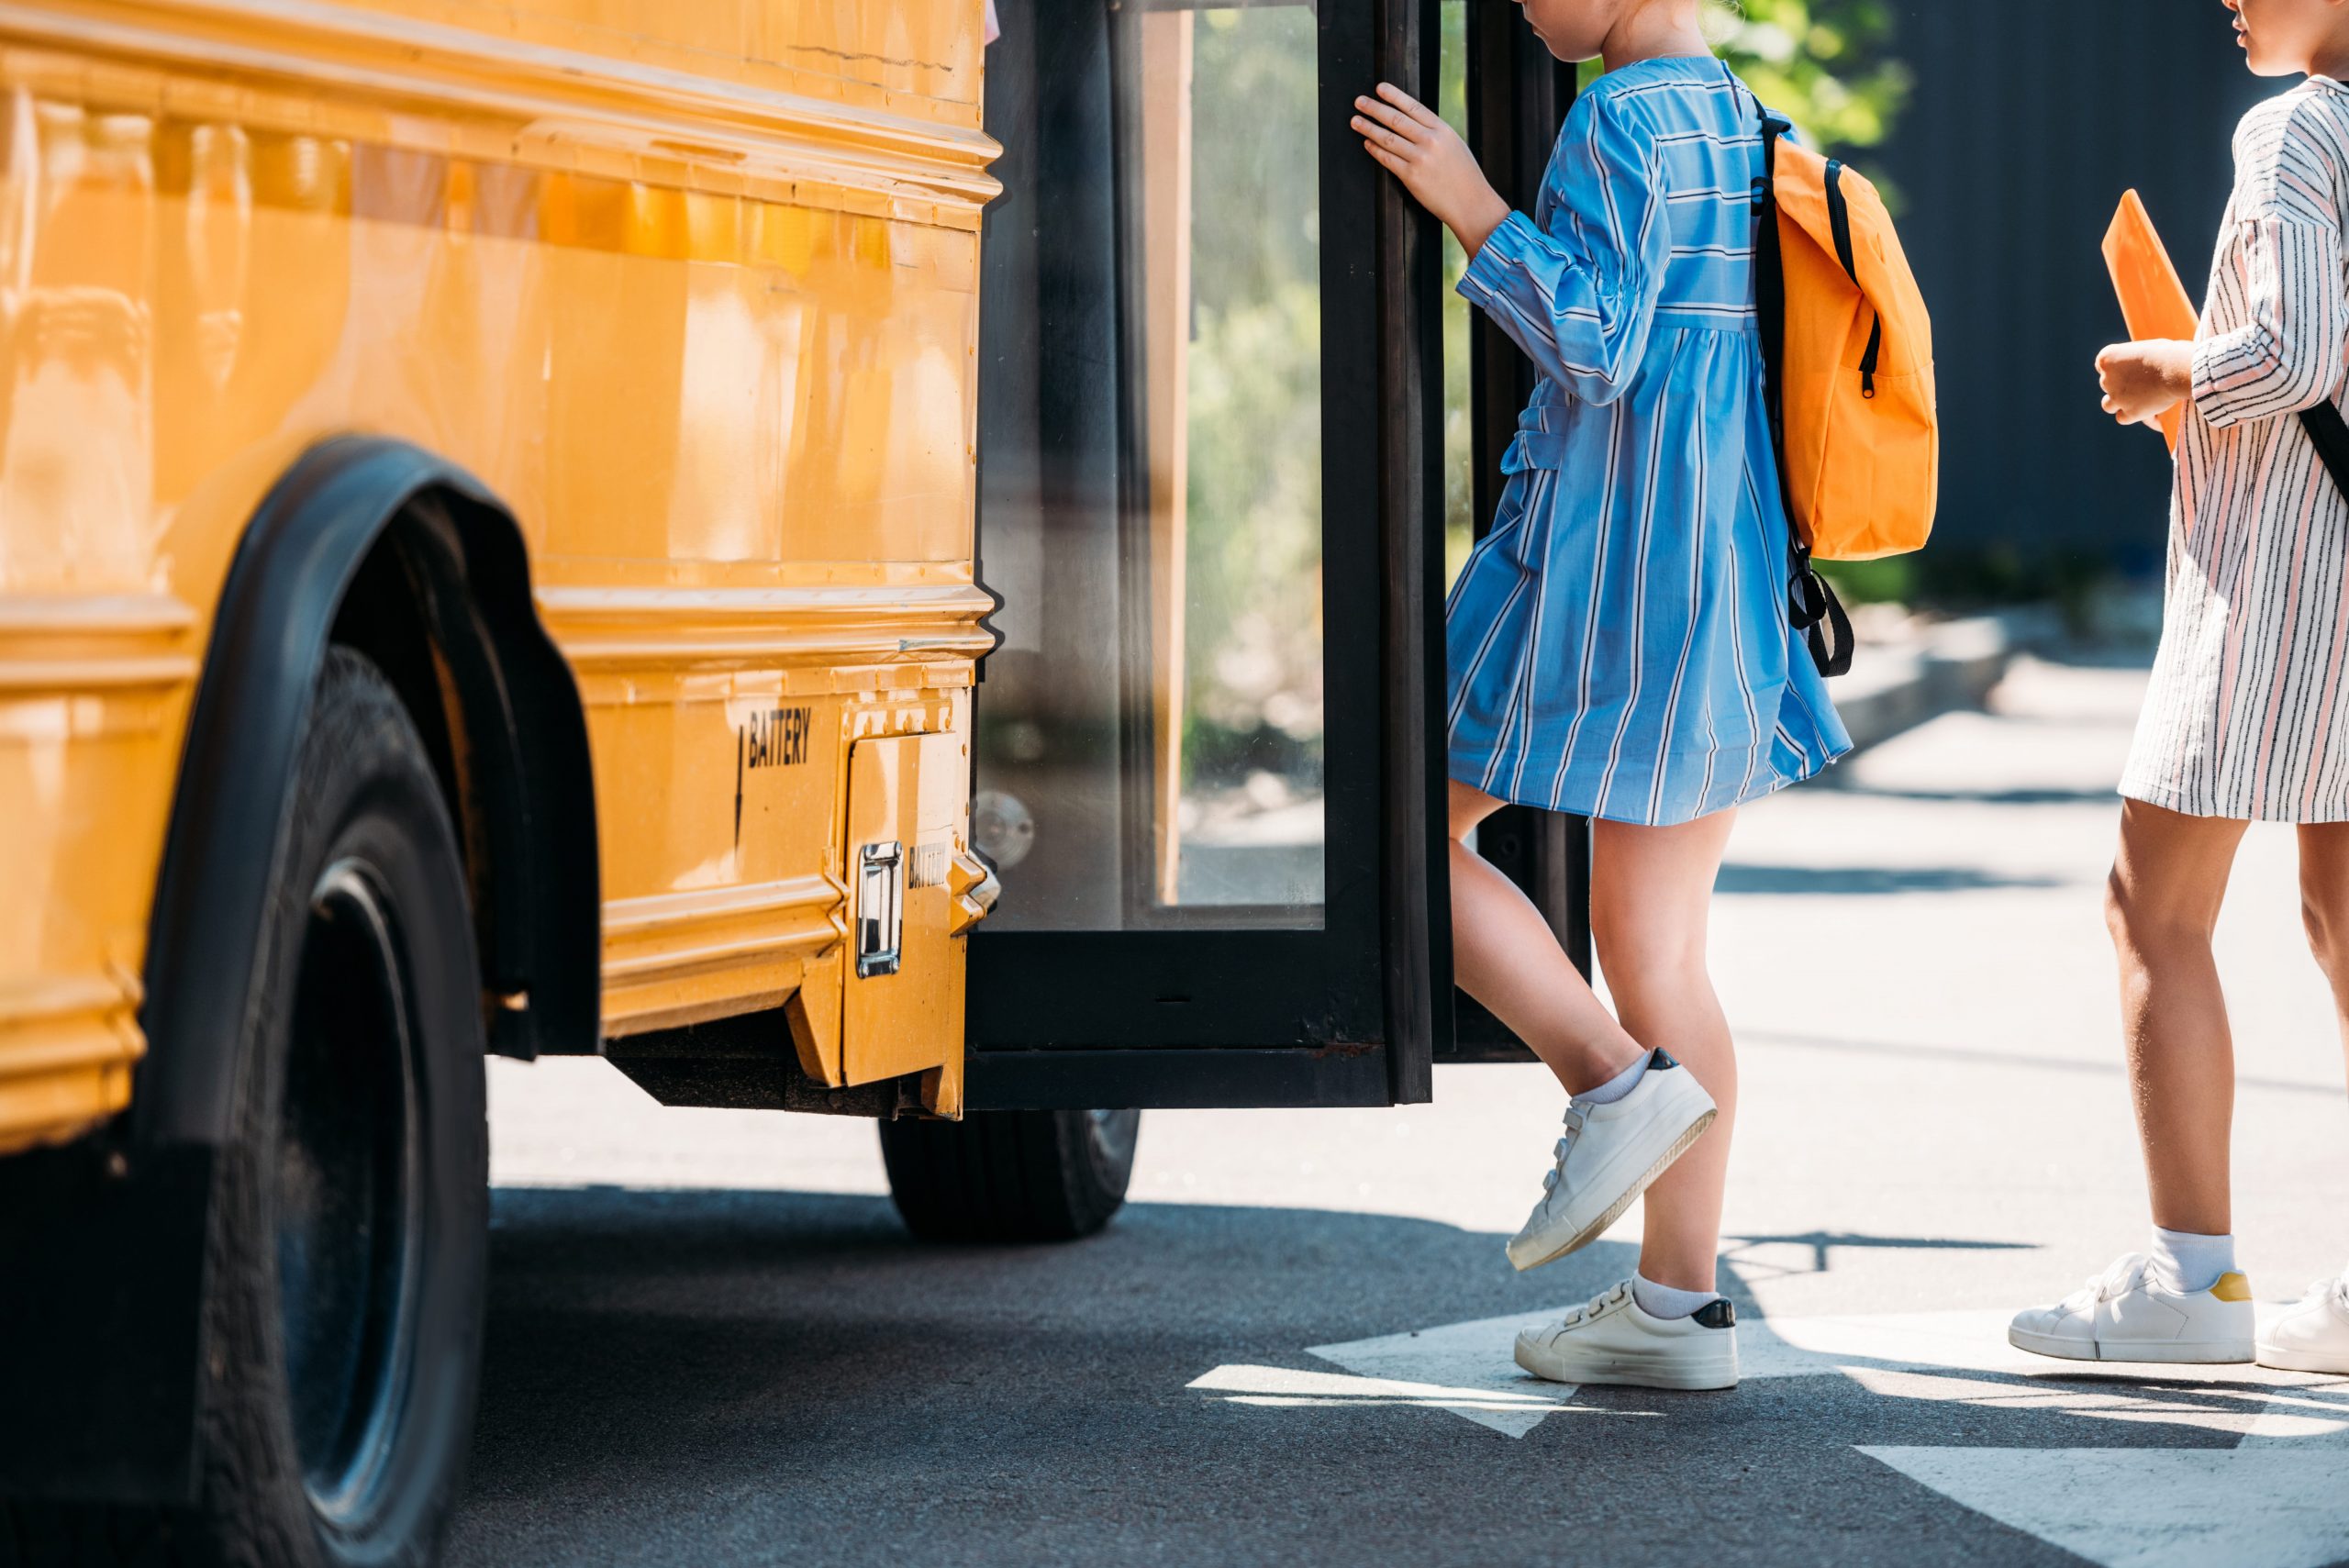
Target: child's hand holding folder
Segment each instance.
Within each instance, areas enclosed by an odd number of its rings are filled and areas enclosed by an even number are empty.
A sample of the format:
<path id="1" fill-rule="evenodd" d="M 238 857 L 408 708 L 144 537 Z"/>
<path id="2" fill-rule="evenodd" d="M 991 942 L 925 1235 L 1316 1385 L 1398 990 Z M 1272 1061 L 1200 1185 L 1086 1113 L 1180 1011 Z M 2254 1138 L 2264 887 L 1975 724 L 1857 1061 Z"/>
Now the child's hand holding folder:
<path id="1" fill-rule="evenodd" d="M 2097 364 L 2104 391 L 2103 407 L 2123 422 L 2156 424 L 2174 451 L 2182 428 L 2185 403 L 2191 395 L 2192 343 L 2199 328 L 2199 316 L 2138 195 L 2128 191 L 2102 245 L 2132 341 L 2106 349 Z"/>
<path id="2" fill-rule="evenodd" d="M 2123 424 L 2146 424 L 2162 429 L 2174 449 L 2182 418 L 2182 406 L 2191 394 L 2192 342 L 2173 339 L 2148 339 L 2110 346 L 2099 353 L 2097 363 L 2104 396 L 2101 406 Z"/>

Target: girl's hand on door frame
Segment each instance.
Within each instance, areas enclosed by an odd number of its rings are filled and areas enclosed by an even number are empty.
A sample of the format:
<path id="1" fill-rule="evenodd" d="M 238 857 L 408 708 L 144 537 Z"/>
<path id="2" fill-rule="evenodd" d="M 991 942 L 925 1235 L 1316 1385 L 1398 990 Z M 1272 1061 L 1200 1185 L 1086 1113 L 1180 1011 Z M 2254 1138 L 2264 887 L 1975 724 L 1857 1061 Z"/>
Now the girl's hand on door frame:
<path id="1" fill-rule="evenodd" d="M 1373 158 L 1399 179 L 1410 195 L 1455 234 L 1471 260 L 1511 210 L 1486 179 L 1472 152 L 1453 129 L 1431 110 L 1391 83 L 1380 83 L 1375 96 L 1358 96 L 1352 126 Z"/>

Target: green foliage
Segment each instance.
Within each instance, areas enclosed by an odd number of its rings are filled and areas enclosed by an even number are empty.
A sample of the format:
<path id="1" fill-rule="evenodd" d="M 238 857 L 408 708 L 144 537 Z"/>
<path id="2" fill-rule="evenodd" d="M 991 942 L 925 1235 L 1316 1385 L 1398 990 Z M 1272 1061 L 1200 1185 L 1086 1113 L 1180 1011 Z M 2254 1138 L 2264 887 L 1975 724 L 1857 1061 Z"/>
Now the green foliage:
<path id="1" fill-rule="evenodd" d="M 1933 547 L 1928 571 L 1922 557 L 1908 557 L 1886 564 L 1910 563 L 1914 590 L 1899 595 L 1900 602 L 1917 607 L 1958 615 L 2025 604 L 2054 604 L 2075 628 L 2089 624 L 2093 602 L 2111 586 L 2118 575 L 2110 563 L 2098 554 L 2052 546 L 2003 541 L 1986 545 L 1954 544 Z M 1835 573 L 1849 572 L 1849 566 L 1837 566 Z M 1845 579 L 1836 576 L 1840 590 Z"/>
<path id="2" fill-rule="evenodd" d="M 1818 562 L 1818 572 L 1834 586 L 1840 598 L 1848 606 L 1875 603 L 1915 604 L 1919 583 L 1918 558 L 1912 555 L 1872 561 L 1843 562 Z"/>
<path id="3" fill-rule="evenodd" d="M 1209 10 L 1197 14 L 1194 33 L 1192 258 L 1196 306 L 1211 311 L 1267 297 L 1288 281 L 1314 279 L 1318 267 L 1319 167 L 1314 140 L 1316 74 L 1312 13 L 1299 6 Z"/>
<path id="4" fill-rule="evenodd" d="M 1191 720 L 1244 733 L 1267 725 L 1294 733 L 1319 730 L 1321 469 L 1319 289 L 1313 283 L 1291 278 L 1258 298 L 1215 311 L 1199 308 L 1190 366 L 1186 662 Z"/>
<path id="5" fill-rule="evenodd" d="M 1300 6 L 1202 11 L 1194 34 L 1191 344 L 1188 356 L 1185 760 L 1186 791 L 1231 787 L 1257 768 L 1318 780 L 1321 709 L 1321 343 L 1314 18 Z"/>
<path id="6" fill-rule="evenodd" d="M 1718 50 L 1765 102 L 1792 120 L 1810 145 L 1831 152 L 1849 152 L 1880 144 L 1887 137 L 1913 85 L 1907 64 L 1887 53 L 1895 32 L 1893 8 L 1884 0 L 1704 0 L 1706 30 Z M 1578 74 L 1586 86 L 1601 72 L 1601 61 L 1585 62 Z"/>
<path id="7" fill-rule="evenodd" d="M 1810 145 L 1831 151 L 1848 151 L 1878 145 L 1887 137 L 1912 88 L 1909 67 L 1887 52 L 1894 38 L 1894 7 L 1882 0 L 1706 0 L 1708 30 L 1720 52 L 1765 101 L 1794 121 Z"/>

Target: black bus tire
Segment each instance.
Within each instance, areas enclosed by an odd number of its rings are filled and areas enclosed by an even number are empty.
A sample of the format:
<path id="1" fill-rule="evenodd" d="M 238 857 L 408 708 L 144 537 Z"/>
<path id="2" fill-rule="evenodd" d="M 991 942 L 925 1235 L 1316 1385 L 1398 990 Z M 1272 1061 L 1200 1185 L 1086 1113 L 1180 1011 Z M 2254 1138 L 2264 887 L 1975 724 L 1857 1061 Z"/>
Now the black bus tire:
<path id="1" fill-rule="evenodd" d="M 944 1241 L 1031 1242 L 1072 1240 L 1100 1231 L 1123 1204 L 1131 1175 L 1141 1114 L 1138 1110 L 1030 1110 L 973 1113 L 959 1122 L 903 1118 L 880 1124 L 881 1144 L 894 1203 L 910 1230 L 924 1240 Z"/>
<path id="2" fill-rule="evenodd" d="M 282 809 L 277 880 L 266 911 L 238 1068 L 231 1134 L 217 1161 L 207 1237 L 196 1507 L 167 1510 L 19 1505 L 16 1523 L 26 1568 L 159 1563 L 201 1568 L 422 1568 L 433 1562 L 461 1486 L 478 1384 L 486 1279 L 487 1167 L 483 1004 L 464 867 L 423 742 L 392 687 L 364 657 L 336 648 L 321 673 L 292 793 Z"/>

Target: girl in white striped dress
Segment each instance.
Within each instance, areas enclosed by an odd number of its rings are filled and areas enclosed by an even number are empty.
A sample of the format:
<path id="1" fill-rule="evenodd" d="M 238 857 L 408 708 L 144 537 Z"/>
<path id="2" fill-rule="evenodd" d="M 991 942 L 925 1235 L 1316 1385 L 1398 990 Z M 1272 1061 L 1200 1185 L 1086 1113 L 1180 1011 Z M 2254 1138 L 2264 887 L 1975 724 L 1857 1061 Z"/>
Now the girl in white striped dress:
<path id="1" fill-rule="evenodd" d="M 2148 1253 L 2129 1255 L 2064 1302 L 2018 1316 L 2010 1338 L 2026 1350 L 2077 1359 L 2260 1362 L 2299 1370 L 2349 1373 L 2349 1282 L 2328 1279 L 2266 1334 L 2256 1334 L 2249 1287 L 2234 1265 L 2229 1183 L 2233 1053 L 2210 940 L 2236 850 L 2251 820 L 2298 824 L 2308 934 L 2349 1028 L 2349 506 L 2297 416 L 2343 396 L 2349 319 L 2343 233 L 2349 200 L 2349 9 L 2337 0 L 2224 0 L 2255 74 L 2309 79 L 2250 113 L 2235 137 L 2237 174 L 2197 339 L 2117 345 L 2099 358 L 2107 410 L 2124 422 L 2149 422 L 2186 404 L 2177 453 L 2163 641 L 2121 791 L 2126 800 L 2108 913 L 2121 962 L 2127 1040 L 2155 1227 Z"/>

